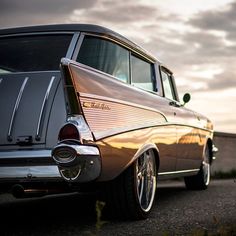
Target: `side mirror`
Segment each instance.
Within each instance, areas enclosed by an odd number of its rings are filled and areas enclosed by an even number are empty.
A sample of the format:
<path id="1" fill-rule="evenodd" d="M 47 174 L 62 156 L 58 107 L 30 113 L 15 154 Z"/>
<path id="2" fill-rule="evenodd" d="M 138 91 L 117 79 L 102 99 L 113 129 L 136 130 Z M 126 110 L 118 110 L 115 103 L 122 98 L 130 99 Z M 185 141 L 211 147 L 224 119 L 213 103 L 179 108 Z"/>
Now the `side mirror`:
<path id="1" fill-rule="evenodd" d="M 181 106 L 183 106 L 190 101 L 191 97 L 192 96 L 188 93 L 186 93 L 185 95 L 184 93 L 183 100 L 184 104 Z"/>

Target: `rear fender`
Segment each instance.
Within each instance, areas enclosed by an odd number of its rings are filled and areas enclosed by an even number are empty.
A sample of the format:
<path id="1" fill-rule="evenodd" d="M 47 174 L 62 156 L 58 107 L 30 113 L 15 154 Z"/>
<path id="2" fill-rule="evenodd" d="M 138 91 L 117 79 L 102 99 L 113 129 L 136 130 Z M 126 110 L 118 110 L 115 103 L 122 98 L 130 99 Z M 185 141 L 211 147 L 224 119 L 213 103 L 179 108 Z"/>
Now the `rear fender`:
<path id="1" fill-rule="evenodd" d="M 152 143 L 148 143 L 146 144 L 145 144 L 142 146 L 140 148 L 136 153 L 131 161 L 128 166 L 135 162 L 139 157 L 147 151 L 151 149 L 153 150 L 155 155 L 156 161 L 157 166 L 156 166 L 158 170 L 159 164 L 159 151 L 156 145 Z"/>

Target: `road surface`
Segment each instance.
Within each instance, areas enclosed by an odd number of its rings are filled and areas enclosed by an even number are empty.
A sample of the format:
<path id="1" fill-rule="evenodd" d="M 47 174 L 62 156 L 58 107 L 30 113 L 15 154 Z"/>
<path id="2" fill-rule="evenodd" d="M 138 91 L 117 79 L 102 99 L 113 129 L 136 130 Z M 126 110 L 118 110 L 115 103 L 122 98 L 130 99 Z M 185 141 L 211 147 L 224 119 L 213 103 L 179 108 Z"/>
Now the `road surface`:
<path id="1" fill-rule="evenodd" d="M 127 221 L 106 219 L 107 222 L 96 225 L 96 214 L 94 208 L 94 202 L 88 197 L 74 194 L 59 196 L 54 196 L 32 199 L 25 199 L 17 200 L 8 194 L 4 194 L 0 195 L 0 212 L 1 220 L 0 235 L 61 235 L 65 236 L 94 235 L 173 235 L 203 235 L 207 232 L 211 234 L 217 232 L 222 234 L 226 231 L 228 235 L 236 235 L 236 180 L 232 179 L 228 180 L 213 180 L 207 191 L 189 191 L 185 189 L 183 182 L 171 181 L 160 183 L 155 201 L 153 210 L 150 216 L 147 220 L 137 221 Z"/>

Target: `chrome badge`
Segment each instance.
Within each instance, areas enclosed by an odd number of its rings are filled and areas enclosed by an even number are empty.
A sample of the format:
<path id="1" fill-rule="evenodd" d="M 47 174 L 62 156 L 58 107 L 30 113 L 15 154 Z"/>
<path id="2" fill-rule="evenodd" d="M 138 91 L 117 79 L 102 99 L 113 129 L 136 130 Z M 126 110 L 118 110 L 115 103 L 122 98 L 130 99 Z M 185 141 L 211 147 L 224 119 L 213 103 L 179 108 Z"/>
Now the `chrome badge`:
<path id="1" fill-rule="evenodd" d="M 111 109 L 107 104 L 95 102 L 83 102 L 83 107 L 88 108 L 92 108 L 104 110 L 111 110 Z"/>

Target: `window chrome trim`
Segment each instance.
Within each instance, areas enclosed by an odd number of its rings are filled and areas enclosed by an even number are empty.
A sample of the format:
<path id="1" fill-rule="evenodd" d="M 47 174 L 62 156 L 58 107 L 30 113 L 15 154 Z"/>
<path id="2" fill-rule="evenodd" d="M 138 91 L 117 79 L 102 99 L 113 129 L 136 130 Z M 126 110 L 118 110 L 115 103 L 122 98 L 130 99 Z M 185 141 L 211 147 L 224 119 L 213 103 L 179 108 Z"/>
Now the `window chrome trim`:
<path id="1" fill-rule="evenodd" d="M 93 33 L 82 32 L 80 36 L 81 37 L 87 36 L 91 36 L 99 38 L 102 38 L 117 44 L 121 46 L 134 53 L 135 54 L 139 55 L 141 58 L 145 59 L 149 62 L 154 64 L 155 63 L 157 62 L 157 59 L 147 53 L 144 52 L 146 51 L 142 48 L 139 49 L 138 47 L 136 48 L 131 46 L 127 43 L 114 37 L 108 35 L 104 35 Z M 74 56 L 76 56 L 75 54 Z M 145 51 L 142 51 L 143 50 Z"/>
<path id="2" fill-rule="evenodd" d="M 66 58 L 72 59 L 75 49 L 76 45 L 80 35 L 80 32 L 76 32 L 76 34 L 75 32 L 72 38 L 69 46 L 67 51 Z"/>
<path id="3" fill-rule="evenodd" d="M 75 60 L 73 61 L 78 62 L 76 60 L 78 56 L 78 54 L 80 50 L 82 43 L 84 39 L 84 36 L 86 36 L 82 33 L 80 33 L 79 38 L 77 41 L 77 45 L 76 43 L 75 47 L 72 57 L 71 56 L 72 60 Z"/>

